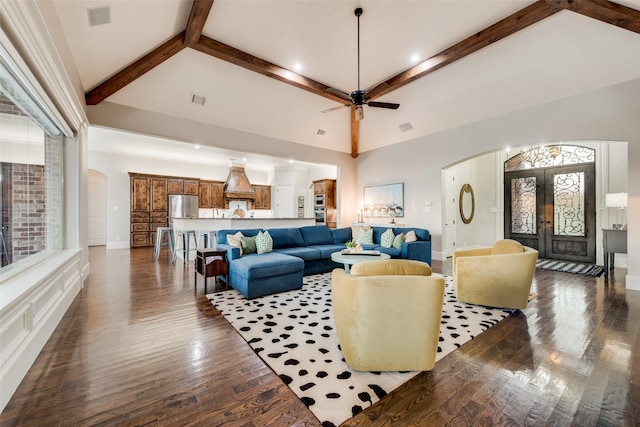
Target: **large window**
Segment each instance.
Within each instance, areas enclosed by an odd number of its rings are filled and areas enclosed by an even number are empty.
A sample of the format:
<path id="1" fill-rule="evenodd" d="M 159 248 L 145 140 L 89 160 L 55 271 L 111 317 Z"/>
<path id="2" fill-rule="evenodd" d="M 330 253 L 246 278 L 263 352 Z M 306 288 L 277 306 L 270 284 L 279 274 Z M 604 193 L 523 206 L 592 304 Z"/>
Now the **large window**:
<path id="1" fill-rule="evenodd" d="M 16 272 L 57 250 L 62 249 L 63 199 L 63 150 L 64 136 L 51 123 L 41 105 L 13 67 L 10 59 L 0 50 L 0 261 L 0 281 L 10 272 Z"/>

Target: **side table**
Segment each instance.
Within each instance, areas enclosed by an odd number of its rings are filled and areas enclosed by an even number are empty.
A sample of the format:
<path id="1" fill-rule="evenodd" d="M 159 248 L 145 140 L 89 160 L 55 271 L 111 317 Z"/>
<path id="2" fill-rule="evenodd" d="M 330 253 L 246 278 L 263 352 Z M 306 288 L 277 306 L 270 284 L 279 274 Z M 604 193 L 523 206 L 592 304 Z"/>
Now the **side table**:
<path id="1" fill-rule="evenodd" d="M 204 276 L 204 290 L 206 295 L 207 289 L 207 278 L 212 277 L 217 278 L 217 276 L 226 276 L 226 290 L 229 286 L 229 271 L 226 250 L 208 249 L 204 249 L 198 249 L 196 252 L 194 282 L 194 287 L 197 287 L 197 275 L 200 274 Z"/>
<path id="2" fill-rule="evenodd" d="M 604 277 L 607 278 L 609 274 L 609 271 L 614 269 L 615 253 L 627 254 L 627 230 L 613 229 L 603 229 L 603 242 L 604 264 Z"/>

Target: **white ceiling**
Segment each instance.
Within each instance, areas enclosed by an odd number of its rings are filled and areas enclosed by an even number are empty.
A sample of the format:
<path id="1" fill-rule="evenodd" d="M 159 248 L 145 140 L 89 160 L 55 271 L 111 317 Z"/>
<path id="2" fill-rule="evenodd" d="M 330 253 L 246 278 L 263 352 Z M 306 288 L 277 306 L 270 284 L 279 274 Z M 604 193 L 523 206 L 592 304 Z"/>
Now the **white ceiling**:
<path id="1" fill-rule="evenodd" d="M 566 10 L 376 100 L 401 103 L 397 111 L 365 107 L 365 119 L 361 124 L 360 152 L 392 144 L 587 91 L 640 77 L 640 35 Z M 361 6 L 361 85 L 364 90 L 414 65 L 410 57 L 418 54 L 421 61 L 534 2 L 514 0 L 439 1 L 421 0 L 354 1 L 350 0 L 215 0 L 202 34 L 290 70 L 301 63 L 300 74 L 345 92 L 356 90 L 357 80 L 355 6 Z M 114 94 L 106 101 L 346 153 L 351 151 L 349 108 L 324 114 L 320 111 L 339 105 L 327 99 L 187 48 Z M 67 0 L 54 3 L 86 92 L 185 28 L 192 1 Z M 111 7 L 111 23 L 90 28 L 87 9 L 107 5 Z M 189 103 L 193 93 L 207 97 L 204 107 Z M 618 3 L 640 10 L 640 0 L 627 0 Z M 414 129 L 402 133 L 399 125 L 410 122 Z M 327 130 L 323 137 L 317 135 L 318 129 Z"/>

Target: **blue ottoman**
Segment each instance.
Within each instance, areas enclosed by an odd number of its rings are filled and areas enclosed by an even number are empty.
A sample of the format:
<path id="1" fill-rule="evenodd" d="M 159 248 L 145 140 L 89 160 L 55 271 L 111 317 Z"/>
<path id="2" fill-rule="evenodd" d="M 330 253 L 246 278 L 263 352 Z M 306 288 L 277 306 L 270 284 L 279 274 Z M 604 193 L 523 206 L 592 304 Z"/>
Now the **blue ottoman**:
<path id="1" fill-rule="evenodd" d="M 263 254 L 255 254 L 245 255 L 230 262 L 229 278 L 231 286 L 242 294 L 248 299 L 270 294 L 292 290 L 301 289 L 303 282 L 304 261 L 300 258 L 275 252 Z"/>

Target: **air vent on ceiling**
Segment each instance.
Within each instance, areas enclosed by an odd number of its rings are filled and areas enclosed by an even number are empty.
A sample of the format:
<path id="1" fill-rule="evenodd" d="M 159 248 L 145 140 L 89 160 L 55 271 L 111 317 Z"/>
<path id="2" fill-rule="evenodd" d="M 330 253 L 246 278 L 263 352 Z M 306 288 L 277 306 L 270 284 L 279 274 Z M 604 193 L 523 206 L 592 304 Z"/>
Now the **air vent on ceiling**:
<path id="1" fill-rule="evenodd" d="M 320 129 L 317 130 L 317 135 L 320 136 L 324 136 L 326 134 L 326 130 L 320 128 Z"/>
<path id="2" fill-rule="evenodd" d="M 407 123 L 400 124 L 399 127 L 402 132 L 405 132 L 414 129 L 411 123 L 409 122 L 405 122 Z"/>
<path id="3" fill-rule="evenodd" d="M 110 23 L 110 6 L 106 6 L 102 7 L 88 9 L 89 19 L 90 26 L 94 26 L 106 24 Z"/>
<path id="4" fill-rule="evenodd" d="M 191 94 L 191 103 L 197 104 L 202 106 L 204 105 L 206 100 L 204 96 L 197 95 L 195 94 Z"/>

